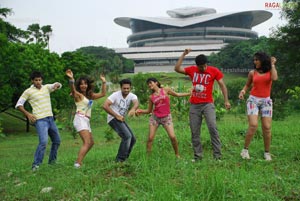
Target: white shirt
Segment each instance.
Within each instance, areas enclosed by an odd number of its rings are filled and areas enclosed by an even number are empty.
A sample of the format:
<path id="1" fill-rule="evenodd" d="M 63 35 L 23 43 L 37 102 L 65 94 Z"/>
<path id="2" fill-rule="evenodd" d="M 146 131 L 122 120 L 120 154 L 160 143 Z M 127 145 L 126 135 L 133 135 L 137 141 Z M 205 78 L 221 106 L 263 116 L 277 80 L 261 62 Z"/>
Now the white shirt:
<path id="1" fill-rule="evenodd" d="M 133 100 L 137 100 L 138 99 L 136 95 L 130 92 L 126 97 L 127 98 L 123 98 L 121 91 L 116 91 L 118 92 L 115 92 L 108 97 L 108 101 L 109 99 L 112 103 L 110 106 L 113 111 L 118 114 L 122 116 L 125 116 Z M 107 123 L 109 123 L 114 118 L 112 115 L 108 114 L 107 117 Z"/>

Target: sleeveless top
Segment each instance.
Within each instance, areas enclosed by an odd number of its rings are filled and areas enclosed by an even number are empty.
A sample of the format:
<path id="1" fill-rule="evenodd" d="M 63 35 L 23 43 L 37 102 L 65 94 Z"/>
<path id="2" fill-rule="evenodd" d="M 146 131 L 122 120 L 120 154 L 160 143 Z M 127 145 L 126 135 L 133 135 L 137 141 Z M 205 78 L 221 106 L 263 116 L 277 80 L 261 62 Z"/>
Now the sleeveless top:
<path id="1" fill-rule="evenodd" d="M 93 100 L 91 100 L 87 99 L 84 95 L 84 97 L 81 101 L 77 102 L 75 102 L 76 106 L 76 113 L 89 117 L 91 117 L 91 110 L 93 102 Z"/>
<path id="2" fill-rule="evenodd" d="M 156 117 L 160 118 L 168 116 L 170 113 L 170 100 L 168 95 L 165 95 L 164 89 L 162 88 L 160 88 L 160 93 L 159 95 L 155 95 L 154 92 L 151 96 L 151 100 L 155 107 L 154 108 L 153 112 Z"/>
<path id="3" fill-rule="evenodd" d="M 253 86 L 250 92 L 250 94 L 257 97 L 264 98 L 270 97 L 272 82 L 271 76 L 271 72 L 270 71 L 263 74 L 260 74 L 256 71 L 254 71 L 253 78 L 253 83 L 252 81 Z"/>

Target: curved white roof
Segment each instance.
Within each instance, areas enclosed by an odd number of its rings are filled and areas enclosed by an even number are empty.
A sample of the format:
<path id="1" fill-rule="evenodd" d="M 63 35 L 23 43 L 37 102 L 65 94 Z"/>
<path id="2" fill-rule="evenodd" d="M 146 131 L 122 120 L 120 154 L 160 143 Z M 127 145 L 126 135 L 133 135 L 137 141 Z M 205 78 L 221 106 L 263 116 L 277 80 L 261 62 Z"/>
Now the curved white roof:
<path id="1" fill-rule="evenodd" d="M 199 16 L 200 15 L 212 14 L 216 13 L 216 10 L 212 8 L 194 7 L 187 7 L 183 8 L 180 8 L 172 10 L 167 11 L 167 14 L 172 17 L 177 18 L 189 17 L 195 15 Z"/>
<path id="2" fill-rule="evenodd" d="M 198 24 L 217 19 L 235 15 L 236 17 L 243 16 L 247 15 L 252 17 L 253 19 L 251 23 L 251 28 L 267 20 L 272 17 L 272 13 L 268 11 L 262 10 L 257 10 L 237 12 L 220 13 L 216 13 L 214 9 L 210 8 L 191 8 L 187 7 L 187 8 L 171 10 L 166 12 L 171 16 L 171 18 L 163 17 L 119 17 L 114 19 L 114 22 L 119 25 L 130 29 L 130 20 L 141 20 L 159 24 L 172 26 L 177 27 L 183 27 Z"/>

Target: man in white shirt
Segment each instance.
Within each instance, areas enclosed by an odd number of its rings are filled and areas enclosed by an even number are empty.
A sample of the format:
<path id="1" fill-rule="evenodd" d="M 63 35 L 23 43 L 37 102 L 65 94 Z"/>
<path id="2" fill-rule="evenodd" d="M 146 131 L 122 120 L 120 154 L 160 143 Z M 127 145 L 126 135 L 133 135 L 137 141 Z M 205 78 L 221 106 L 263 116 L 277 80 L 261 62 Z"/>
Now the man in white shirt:
<path id="1" fill-rule="evenodd" d="M 107 118 L 107 122 L 118 134 L 122 138 L 116 158 L 116 162 L 124 162 L 129 156 L 136 141 L 136 139 L 132 131 L 125 121 L 125 116 L 132 103 L 133 105 L 127 114 L 130 116 L 135 115 L 135 111 L 138 107 L 139 103 L 136 95 L 130 92 L 131 90 L 131 81 L 128 79 L 122 79 L 120 83 L 121 90 L 115 92 L 109 96 L 103 105 L 103 109 L 108 113 Z"/>

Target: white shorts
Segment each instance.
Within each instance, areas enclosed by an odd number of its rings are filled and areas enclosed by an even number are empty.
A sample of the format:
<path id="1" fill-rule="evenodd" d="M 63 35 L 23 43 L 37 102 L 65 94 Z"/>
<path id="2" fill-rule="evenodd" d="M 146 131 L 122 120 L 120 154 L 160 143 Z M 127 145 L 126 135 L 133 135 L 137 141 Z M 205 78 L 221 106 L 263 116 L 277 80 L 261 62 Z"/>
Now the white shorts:
<path id="1" fill-rule="evenodd" d="M 87 117 L 83 115 L 79 114 L 75 114 L 74 121 L 73 119 L 73 124 L 77 132 L 79 132 L 83 130 L 89 130 L 87 131 L 91 132 L 90 121 L 91 120 Z"/>
<path id="2" fill-rule="evenodd" d="M 260 113 L 262 117 L 272 117 L 272 111 L 273 113 L 272 105 L 273 107 L 272 101 L 273 100 L 269 98 L 271 97 L 263 98 L 259 98 L 252 95 L 250 95 L 247 101 L 247 114 L 250 115 L 259 115 L 259 113 Z"/>

